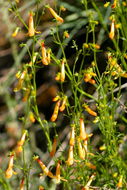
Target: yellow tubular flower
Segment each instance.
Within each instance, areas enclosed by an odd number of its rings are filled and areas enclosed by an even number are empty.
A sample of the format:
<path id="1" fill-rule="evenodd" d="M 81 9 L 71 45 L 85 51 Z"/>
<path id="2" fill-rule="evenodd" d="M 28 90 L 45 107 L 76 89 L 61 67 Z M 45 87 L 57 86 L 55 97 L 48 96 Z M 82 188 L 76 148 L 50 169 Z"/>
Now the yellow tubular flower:
<path id="1" fill-rule="evenodd" d="M 95 117 L 97 116 L 97 113 L 92 110 L 92 109 L 87 106 L 89 105 L 83 105 L 83 106 L 89 114 Z"/>
<path id="2" fill-rule="evenodd" d="M 59 109 L 60 105 L 60 101 L 59 99 L 56 103 L 53 114 L 52 115 L 50 120 L 53 122 L 56 121 L 56 120 L 58 116 Z"/>
<path id="3" fill-rule="evenodd" d="M 115 35 L 115 24 L 114 20 L 112 20 L 111 27 L 109 35 L 109 37 L 112 41 L 113 40 Z"/>
<path id="4" fill-rule="evenodd" d="M 21 90 L 21 89 L 23 85 L 24 79 L 27 73 L 27 71 L 25 70 L 20 74 L 19 79 L 19 80 L 13 91 L 16 92 L 20 90 Z"/>
<path id="5" fill-rule="evenodd" d="M 83 118 L 80 118 L 80 135 L 79 136 L 81 140 L 82 140 L 86 139 L 87 135 L 86 134 L 84 123 Z"/>
<path id="6" fill-rule="evenodd" d="M 71 128 L 70 141 L 69 142 L 70 146 L 74 146 L 75 142 L 75 128 L 73 124 Z"/>
<path id="7" fill-rule="evenodd" d="M 34 23 L 33 18 L 33 13 L 32 10 L 29 14 L 28 27 L 28 36 L 31 37 L 35 35 Z"/>
<path id="8" fill-rule="evenodd" d="M 50 7 L 48 7 L 48 8 L 50 12 L 56 20 L 57 21 L 61 23 L 65 22 L 64 21 L 63 18 L 62 18 Z"/>
<path id="9" fill-rule="evenodd" d="M 73 152 L 73 146 L 71 146 L 69 147 L 68 160 L 66 162 L 68 166 L 72 165 L 74 163 Z"/>
<path id="10" fill-rule="evenodd" d="M 48 65 L 49 63 L 48 64 L 47 54 L 44 42 L 41 43 L 42 51 L 42 62 L 44 65 Z"/>
<path id="11" fill-rule="evenodd" d="M 78 150 L 80 159 L 85 159 L 85 151 L 83 147 L 82 146 L 81 141 L 80 143 L 80 138 L 78 138 Z"/>
<path id="12" fill-rule="evenodd" d="M 52 101 L 55 102 L 59 100 L 60 98 L 60 96 L 58 95 L 54 97 Z"/>
<path id="13" fill-rule="evenodd" d="M 24 144 L 27 132 L 27 130 L 25 130 L 22 135 L 20 141 L 18 141 L 15 151 L 17 155 L 22 152 L 22 147 Z"/>
<path id="14" fill-rule="evenodd" d="M 9 159 L 8 167 L 5 172 L 5 177 L 7 178 L 11 178 L 13 174 L 14 171 L 13 170 L 14 157 L 14 153 L 13 152 L 10 156 L 10 161 Z"/>
<path id="15" fill-rule="evenodd" d="M 49 178 L 53 178 L 56 177 L 52 174 L 53 173 L 49 171 L 49 170 L 39 158 L 38 156 L 35 156 L 34 159 L 35 160 L 37 161 L 43 171 L 45 175 L 51 177 Z"/>
<path id="16" fill-rule="evenodd" d="M 61 82 L 64 82 L 65 80 L 65 60 L 63 58 L 61 65 Z"/>
<path id="17" fill-rule="evenodd" d="M 67 96 L 64 96 L 62 103 L 61 107 L 60 105 L 60 110 L 61 112 L 65 110 L 67 100 Z"/>

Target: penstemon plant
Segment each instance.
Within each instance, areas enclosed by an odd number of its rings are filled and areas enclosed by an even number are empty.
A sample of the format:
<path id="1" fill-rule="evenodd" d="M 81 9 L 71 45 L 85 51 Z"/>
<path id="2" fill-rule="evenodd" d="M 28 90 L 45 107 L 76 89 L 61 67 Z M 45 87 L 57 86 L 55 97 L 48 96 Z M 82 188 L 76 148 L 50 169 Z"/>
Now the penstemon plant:
<path id="1" fill-rule="evenodd" d="M 126 81 L 127 75 L 127 69 L 126 62 L 127 56 L 126 52 L 127 28 L 127 19 L 125 14 L 127 10 L 127 5 L 126 1 L 115 0 L 112 2 L 101 2 L 82 0 L 80 3 L 81 9 L 81 13 L 76 12 L 76 7 L 65 2 L 60 2 L 54 9 L 51 5 L 44 3 L 42 7 L 41 1 L 35 1 L 36 10 L 34 6 L 27 11 L 28 17 L 27 23 L 23 18 L 21 12 L 20 1 L 9 1 L 10 12 L 17 17 L 21 24 L 27 31 L 25 35 L 27 41 L 20 44 L 20 48 L 25 48 L 27 52 L 23 60 L 27 58 L 28 62 L 20 64 L 15 75 L 17 81 L 13 89 L 14 93 L 20 95 L 20 101 L 22 102 L 24 110 L 20 118 L 22 125 L 22 132 L 21 137 L 17 142 L 15 146 L 9 154 L 8 164 L 5 170 L 1 170 L 1 178 L 0 182 L 3 189 L 13 189 L 28 190 L 36 189 L 40 190 L 45 189 L 53 190 L 58 189 L 78 190 L 103 189 L 127 189 L 126 176 L 127 168 L 126 158 L 122 156 L 126 142 L 126 136 L 125 132 L 120 132 L 118 120 L 120 117 L 119 109 L 122 109 L 121 119 L 126 123 L 125 113 L 126 111 L 125 101 L 121 104 L 122 90 L 125 86 L 122 81 Z M 46 119 L 40 111 L 37 98 L 38 92 L 37 79 L 38 71 L 42 69 L 46 71 L 51 67 L 54 73 L 53 81 L 59 88 L 52 97 L 52 105 L 53 109 L 49 119 Z M 47 38 L 43 37 L 43 33 L 39 28 L 41 20 L 40 12 L 41 10 L 44 17 L 46 13 L 51 16 L 51 22 L 50 33 Z M 36 131 L 35 127 L 43 132 L 45 137 L 44 144 L 47 143 L 47 152 L 43 153 L 37 146 L 32 132 Z M 84 39 L 80 46 L 76 40 L 72 40 L 79 29 L 84 30 Z M 71 64 L 69 59 L 67 51 L 68 47 L 75 52 Z M 15 38 L 22 31 L 18 25 L 10 37 Z M 70 9 L 73 13 L 70 17 L 66 15 L 65 19 L 61 16 L 66 9 Z M 103 42 L 106 37 L 111 44 L 104 52 Z M 102 62 L 99 66 L 98 56 L 102 54 L 105 60 L 106 64 Z M 69 31 L 68 19 L 72 20 L 69 24 L 75 28 Z M 51 38 L 54 47 L 48 42 Z M 72 44 L 71 48 L 69 45 L 70 41 Z M 30 40 L 30 46 L 27 42 Z"/>

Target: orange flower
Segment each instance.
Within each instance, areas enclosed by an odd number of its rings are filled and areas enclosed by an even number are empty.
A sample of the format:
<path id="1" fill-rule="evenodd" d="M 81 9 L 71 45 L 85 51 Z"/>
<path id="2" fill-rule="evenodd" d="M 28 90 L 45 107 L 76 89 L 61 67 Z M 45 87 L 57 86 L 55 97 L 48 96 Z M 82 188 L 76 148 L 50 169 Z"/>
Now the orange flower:
<path id="1" fill-rule="evenodd" d="M 92 47 L 96 49 L 100 49 L 100 45 L 96 44 L 92 44 Z"/>
<path id="2" fill-rule="evenodd" d="M 68 38 L 70 37 L 69 33 L 67 32 L 69 31 L 64 31 L 63 37 Z"/>
<path id="3" fill-rule="evenodd" d="M 60 81 L 61 79 L 61 73 L 59 71 L 56 75 L 55 79 L 56 81 Z"/>
<path id="4" fill-rule="evenodd" d="M 74 163 L 73 152 L 73 146 L 70 146 L 69 149 L 68 158 L 66 162 L 68 166 L 72 165 Z"/>
<path id="5" fill-rule="evenodd" d="M 21 137 L 20 141 L 18 141 L 15 151 L 17 155 L 18 154 L 22 152 L 22 147 L 24 144 L 27 132 L 27 130 L 24 130 L 24 131 Z"/>
<path id="6" fill-rule="evenodd" d="M 23 177 L 20 184 L 20 190 L 24 190 L 24 177 Z"/>
<path id="7" fill-rule="evenodd" d="M 117 0 L 114 0 L 114 2 L 111 7 L 111 8 L 115 9 L 113 8 L 116 8 L 117 4 Z"/>
<path id="8" fill-rule="evenodd" d="M 49 171 L 49 170 L 39 158 L 38 156 L 34 156 L 34 160 L 36 160 L 40 166 L 46 176 L 49 176 L 50 178 L 54 178 L 54 174 L 53 176 L 52 172 Z"/>
<path id="9" fill-rule="evenodd" d="M 119 188 L 123 188 L 122 187 L 123 176 L 121 175 L 117 184 L 118 189 Z"/>
<path id="10" fill-rule="evenodd" d="M 28 88 L 29 89 L 25 89 L 24 97 L 22 99 L 23 102 L 26 102 L 28 100 L 30 93 L 30 89 Z"/>
<path id="11" fill-rule="evenodd" d="M 95 84 L 95 80 L 91 78 L 96 76 L 96 72 L 95 74 L 92 70 L 92 68 L 88 68 L 85 72 L 84 79 L 85 82 L 88 82 L 92 84 Z"/>
<path id="12" fill-rule="evenodd" d="M 86 139 L 87 135 L 86 134 L 84 123 L 83 118 L 80 118 L 80 135 L 79 136 L 81 140 L 82 140 Z"/>
<path id="13" fill-rule="evenodd" d="M 50 155 L 52 158 L 55 154 L 57 145 L 57 138 L 55 136 L 52 147 L 52 152 L 51 150 Z"/>
<path id="14" fill-rule="evenodd" d="M 60 110 L 61 112 L 65 110 L 67 100 L 67 96 L 64 96 L 62 103 L 61 107 L 60 105 Z"/>
<path id="15" fill-rule="evenodd" d="M 109 37 L 112 41 L 113 40 L 115 35 L 115 24 L 114 20 L 112 20 L 111 27 L 109 35 Z"/>
<path id="16" fill-rule="evenodd" d="M 60 105 L 60 101 L 59 99 L 56 103 L 54 110 L 54 111 L 50 120 L 54 122 L 54 120 L 55 122 L 58 116 L 58 113 Z"/>
<path id="17" fill-rule="evenodd" d="M 95 84 L 97 82 L 93 79 L 90 79 L 88 82 L 91 84 Z"/>
<path id="18" fill-rule="evenodd" d="M 31 10 L 29 14 L 28 27 L 28 33 L 29 37 L 31 37 L 35 35 L 34 23 L 33 18 L 33 12 Z"/>
<path id="19" fill-rule="evenodd" d="M 74 146 L 75 142 L 75 128 L 73 124 L 71 127 L 70 141 L 69 142 L 70 146 Z"/>
<path id="20" fill-rule="evenodd" d="M 89 82 L 92 77 L 90 74 L 91 73 L 86 73 L 84 76 L 84 80 L 85 82 Z"/>
<path id="21" fill-rule="evenodd" d="M 92 169 L 95 170 L 96 170 L 96 166 L 89 162 L 87 162 L 86 165 L 87 166 Z"/>
<path id="22" fill-rule="evenodd" d="M 62 4 L 60 7 L 61 12 L 62 11 L 66 11 L 66 9 Z"/>
<path id="23" fill-rule="evenodd" d="M 83 47 L 87 49 L 88 47 L 89 49 L 89 44 L 85 43 L 84 42 Z"/>
<path id="24" fill-rule="evenodd" d="M 44 190 L 44 187 L 43 186 L 39 186 L 39 190 Z"/>
<path id="25" fill-rule="evenodd" d="M 5 172 L 5 177 L 7 178 L 11 178 L 14 172 L 13 169 L 14 155 L 14 153 L 11 153 L 9 162 L 8 167 Z"/>
<path id="26" fill-rule="evenodd" d="M 55 177 L 57 185 L 59 182 L 60 184 L 60 180 L 66 181 L 67 183 L 67 180 L 60 176 L 60 161 L 58 161 L 57 164 L 56 169 L 56 173 Z"/>
<path id="27" fill-rule="evenodd" d="M 89 106 L 84 104 L 83 106 L 89 114 L 96 117 L 97 115 L 97 113 L 92 110 L 92 109 L 88 107 Z"/>
<path id="28" fill-rule="evenodd" d="M 53 16 L 58 22 L 63 23 L 64 22 L 63 18 L 62 18 L 50 7 L 46 7 L 48 8 L 50 12 Z"/>

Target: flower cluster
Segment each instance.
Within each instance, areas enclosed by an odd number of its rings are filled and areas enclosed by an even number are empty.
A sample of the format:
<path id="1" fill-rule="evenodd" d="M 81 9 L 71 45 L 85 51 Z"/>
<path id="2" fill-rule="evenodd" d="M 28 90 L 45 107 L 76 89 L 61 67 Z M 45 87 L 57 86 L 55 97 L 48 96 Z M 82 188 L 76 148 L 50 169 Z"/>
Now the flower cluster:
<path id="1" fill-rule="evenodd" d="M 84 160 L 86 157 L 88 153 L 88 138 L 92 136 L 92 134 L 89 134 L 89 136 L 86 132 L 85 126 L 84 123 L 83 118 L 80 118 L 79 123 L 79 137 L 78 135 L 75 139 L 75 130 L 76 126 L 73 124 L 71 127 L 70 139 L 69 143 L 69 147 L 68 158 L 66 162 L 68 166 L 70 166 L 75 162 L 73 161 L 77 161 L 74 158 L 74 153 L 73 155 L 75 142 L 76 141 L 78 149 L 79 158 L 82 160 Z"/>
<path id="2" fill-rule="evenodd" d="M 118 63 L 118 61 L 116 57 L 115 57 L 110 53 L 108 53 L 108 61 L 109 71 L 111 72 L 111 76 L 113 76 L 115 80 L 116 79 L 119 77 L 123 77 L 127 78 L 127 74 L 121 67 Z"/>
<path id="3" fill-rule="evenodd" d="M 13 169 L 14 165 L 14 157 L 18 156 L 22 151 L 23 149 L 23 145 L 24 145 L 27 133 L 27 130 L 25 130 L 22 135 L 20 140 L 19 140 L 15 149 L 14 150 L 10 155 L 10 159 L 8 165 L 8 166 L 5 172 L 5 177 L 7 178 L 11 178 L 13 174 L 16 174 L 16 171 L 15 173 Z"/>
<path id="4" fill-rule="evenodd" d="M 53 122 L 56 121 L 56 118 L 57 120 L 59 109 L 62 113 L 64 111 L 67 103 L 67 96 L 63 96 L 62 99 L 60 96 L 56 96 L 53 100 L 55 102 L 56 102 L 54 110 L 50 120 Z M 62 104 L 61 102 L 62 100 Z"/>
<path id="5" fill-rule="evenodd" d="M 94 84 L 97 82 L 91 77 L 96 77 L 96 73 L 93 72 L 93 68 L 89 67 L 91 68 L 86 69 L 85 72 L 84 77 L 84 81 L 90 83 L 90 84 Z"/>

